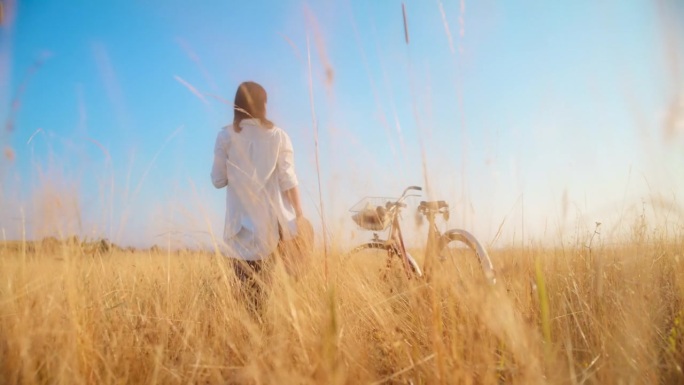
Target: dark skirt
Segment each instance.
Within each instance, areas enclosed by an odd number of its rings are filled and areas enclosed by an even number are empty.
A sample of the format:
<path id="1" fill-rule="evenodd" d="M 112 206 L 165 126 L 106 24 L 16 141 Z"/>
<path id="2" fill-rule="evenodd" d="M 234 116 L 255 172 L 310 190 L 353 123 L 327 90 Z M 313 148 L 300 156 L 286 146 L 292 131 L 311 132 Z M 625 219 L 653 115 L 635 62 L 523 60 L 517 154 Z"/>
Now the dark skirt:
<path id="1" fill-rule="evenodd" d="M 271 258 L 250 261 L 238 259 L 231 259 L 234 272 L 239 284 L 239 292 L 241 297 L 245 302 L 249 310 L 257 315 L 261 315 L 262 309 L 262 305 L 264 301 L 265 291 L 264 285 L 268 279 L 267 274 L 270 269 Z"/>

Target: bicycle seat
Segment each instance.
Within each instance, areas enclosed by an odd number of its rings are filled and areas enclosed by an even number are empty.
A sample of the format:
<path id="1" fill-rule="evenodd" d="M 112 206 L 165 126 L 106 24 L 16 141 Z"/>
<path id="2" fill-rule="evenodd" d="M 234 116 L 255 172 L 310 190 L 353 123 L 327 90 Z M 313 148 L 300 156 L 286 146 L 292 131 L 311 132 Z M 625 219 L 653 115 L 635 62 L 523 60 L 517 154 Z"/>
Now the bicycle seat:
<path id="1" fill-rule="evenodd" d="M 420 204 L 419 208 L 423 209 L 432 210 L 439 210 L 443 208 L 448 208 L 448 205 L 446 201 L 441 200 L 439 201 L 421 201 Z"/>

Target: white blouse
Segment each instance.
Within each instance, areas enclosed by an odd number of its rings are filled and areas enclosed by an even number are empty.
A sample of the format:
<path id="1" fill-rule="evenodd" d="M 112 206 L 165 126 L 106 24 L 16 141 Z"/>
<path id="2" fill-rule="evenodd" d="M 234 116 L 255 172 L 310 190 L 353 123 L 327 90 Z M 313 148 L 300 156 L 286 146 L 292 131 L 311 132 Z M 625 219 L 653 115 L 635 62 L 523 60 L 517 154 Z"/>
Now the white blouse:
<path id="1" fill-rule="evenodd" d="M 232 125 L 224 127 L 217 135 L 214 152 L 214 158 L 211 176 L 215 188 L 227 187 L 224 239 L 229 257 L 251 260 L 267 258 L 276 248 L 280 237 L 279 224 L 284 239 L 290 239 L 296 235 L 295 214 L 292 205 L 284 196 L 284 192 L 298 185 L 294 164 L 294 157 L 292 143 L 286 132 L 277 126 L 271 128 L 263 127 L 258 119 L 245 119 L 240 123 L 241 131 L 235 132 Z"/>

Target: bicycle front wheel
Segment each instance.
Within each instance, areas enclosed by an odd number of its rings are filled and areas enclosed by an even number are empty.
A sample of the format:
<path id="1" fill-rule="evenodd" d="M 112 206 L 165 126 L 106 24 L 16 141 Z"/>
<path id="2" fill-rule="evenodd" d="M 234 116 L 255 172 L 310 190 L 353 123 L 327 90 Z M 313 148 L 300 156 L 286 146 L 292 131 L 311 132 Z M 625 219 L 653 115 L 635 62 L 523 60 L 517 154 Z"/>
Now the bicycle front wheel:
<path id="1" fill-rule="evenodd" d="M 490 258 L 486 250 L 478 240 L 470 233 L 464 230 L 458 229 L 454 229 L 446 232 L 441 238 L 440 243 L 439 260 L 443 263 L 450 265 L 464 278 L 476 278 L 484 276 L 485 280 L 492 285 L 496 283 L 496 277 L 494 268 Z"/>
<path id="2" fill-rule="evenodd" d="M 377 242 L 369 242 L 356 247 L 349 252 L 349 258 L 353 257 L 356 263 L 362 263 L 371 265 L 375 265 L 380 261 L 398 262 L 403 265 L 399 251 L 393 246 L 385 243 Z M 421 277 L 423 274 L 419 264 L 407 250 L 406 254 L 408 266 L 411 274 Z"/>

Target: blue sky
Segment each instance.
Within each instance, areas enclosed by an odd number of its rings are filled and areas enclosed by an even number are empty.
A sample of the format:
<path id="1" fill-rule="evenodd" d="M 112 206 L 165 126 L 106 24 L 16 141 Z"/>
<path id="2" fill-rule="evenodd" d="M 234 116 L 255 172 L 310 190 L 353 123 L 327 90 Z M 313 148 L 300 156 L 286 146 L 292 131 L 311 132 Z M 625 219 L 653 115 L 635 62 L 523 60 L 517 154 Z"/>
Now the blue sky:
<path id="1" fill-rule="evenodd" d="M 181 1 L 91 2 L 7 2 L 0 40 L 0 116 L 5 123 L 0 139 L 4 155 L 0 163 L 0 225 L 6 238 L 59 233 L 108 238 L 125 245 L 204 244 L 222 231 L 225 192 L 213 189 L 209 179 L 214 139 L 219 128 L 233 119 L 229 104 L 240 81 L 256 80 L 269 91 L 269 116 L 292 136 L 307 214 L 320 226 L 314 124 L 319 134 L 320 181 L 326 221 L 335 240 L 364 237 L 352 227 L 347 209 L 365 195 L 392 196 L 413 183 L 430 187 L 427 196 L 450 201 L 454 210 L 449 226 L 468 228 L 487 241 L 508 244 L 520 240 L 523 226 L 529 239 L 570 236 L 600 220 L 614 233 L 630 228 L 626 216 L 639 214 L 643 203 L 671 202 L 670 210 L 650 209 L 657 222 L 681 220 L 684 195 L 684 93 L 682 7 L 663 8 L 654 2 L 531 2 L 406 1 L 410 42 L 405 43 L 400 1 L 271 1 L 240 3 L 209 1 L 190 7 Z M 494 237 L 503 221 L 502 236 Z"/>

